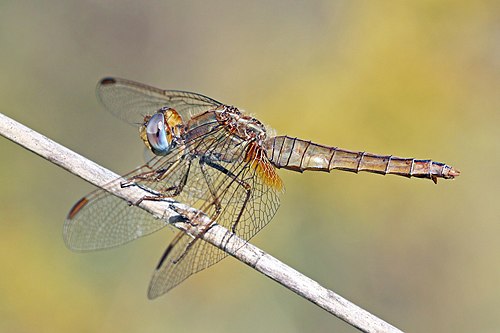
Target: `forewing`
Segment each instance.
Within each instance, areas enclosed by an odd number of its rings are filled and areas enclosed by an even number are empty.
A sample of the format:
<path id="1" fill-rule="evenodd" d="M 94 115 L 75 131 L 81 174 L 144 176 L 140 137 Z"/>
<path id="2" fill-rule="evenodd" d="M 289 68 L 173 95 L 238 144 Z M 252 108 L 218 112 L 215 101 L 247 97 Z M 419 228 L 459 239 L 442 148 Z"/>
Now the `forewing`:
<path id="1" fill-rule="evenodd" d="M 174 109 L 180 114 L 184 121 L 188 121 L 192 116 L 208 110 L 215 109 L 223 104 L 204 95 L 184 91 L 172 90 L 164 90 L 129 80 L 117 78 L 105 78 L 100 80 L 96 88 L 96 94 L 101 103 L 113 114 L 133 125 L 141 125 L 144 121 L 144 116 L 153 114 L 161 108 L 166 106 Z"/>
<path id="2" fill-rule="evenodd" d="M 145 165 L 118 179 L 91 193 L 76 203 L 69 213 L 64 225 L 63 234 L 65 242 L 70 249 L 81 251 L 94 250 L 108 248 L 120 245 L 156 231 L 165 226 L 166 222 L 156 219 L 149 213 L 111 194 L 105 190 L 120 186 L 126 182 L 129 186 L 139 185 L 144 190 L 144 196 L 161 198 L 168 197 L 173 197 L 178 200 L 185 199 L 184 203 L 192 204 L 195 197 L 205 197 L 206 188 L 186 188 L 182 196 L 176 196 L 176 193 L 181 186 L 190 166 L 190 158 L 184 158 L 185 149 L 183 145 L 179 145 L 166 156 L 155 156 Z"/>
<path id="3" fill-rule="evenodd" d="M 160 188 L 161 181 L 157 179 L 157 172 L 146 165 L 141 167 L 122 177 L 89 194 L 76 203 L 69 213 L 63 228 L 63 236 L 66 244 L 71 250 L 84 251 L 103 249 L 118 246 L 154 232 L 164 227 L 167 223 L 162 220 L 154 218 L 151 214 L 113 195 L 105 190 L 121 186 L 125 182 L 129 182 L 139 178 L 145 189 Z M 183 165 L 176 162 L 180 151 L 167 157 L 159 156 L 154 157 L 149 163 L 162 170 L 170 169 L 173 174 L 179 174 L 174 169 L 182 169 Z M 144 189 L 144 196 L 154 195 Z"/>
<path id="4" fill-rule="evenodd" d="M 125 201 L 103 190 L 97 190 L 79 201 L 75 206 L 65 222 L 63 232 L 64 241 L 70 249 L 78 251 L 86 251 L 102 249 L 118 246 L 138 238 L 152 233 L 162 228 L 167 224 L 163 221 L 155 218 L 147 212 L 137 207 L 131 205 Z"/>

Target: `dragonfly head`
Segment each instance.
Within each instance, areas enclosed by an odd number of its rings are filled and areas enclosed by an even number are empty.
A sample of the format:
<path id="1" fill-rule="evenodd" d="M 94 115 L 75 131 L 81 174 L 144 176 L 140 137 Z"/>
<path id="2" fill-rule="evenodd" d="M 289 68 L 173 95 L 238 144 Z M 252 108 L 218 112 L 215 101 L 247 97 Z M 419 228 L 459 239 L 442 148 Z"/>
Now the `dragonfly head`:
<path id="1" fill-rule="evenodd" d="M 140 134 L 141 138 L 149 149 L 156 155 L 167 155 L 175 145 L 175 144 L 180 137 L 182 133 L 183 126 L 182 119 L 178 113 L 174 109 L 168 108 L 163 108 L 153 115 L 145 117 L 144 125 L 140 127 Z"/>

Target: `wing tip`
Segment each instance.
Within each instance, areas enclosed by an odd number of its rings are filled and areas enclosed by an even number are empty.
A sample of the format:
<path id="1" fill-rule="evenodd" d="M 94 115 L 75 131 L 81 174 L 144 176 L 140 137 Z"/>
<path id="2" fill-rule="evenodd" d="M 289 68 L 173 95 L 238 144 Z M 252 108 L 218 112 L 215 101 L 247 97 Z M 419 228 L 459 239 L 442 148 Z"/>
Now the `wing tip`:
<path id="1" fill-rule="evenodd" d="M 105 77 L 99 81 L 99 85 L 103 85 L 104 86 L 109 85 L 116 84 L 116 79 L 112 77 Z"/>

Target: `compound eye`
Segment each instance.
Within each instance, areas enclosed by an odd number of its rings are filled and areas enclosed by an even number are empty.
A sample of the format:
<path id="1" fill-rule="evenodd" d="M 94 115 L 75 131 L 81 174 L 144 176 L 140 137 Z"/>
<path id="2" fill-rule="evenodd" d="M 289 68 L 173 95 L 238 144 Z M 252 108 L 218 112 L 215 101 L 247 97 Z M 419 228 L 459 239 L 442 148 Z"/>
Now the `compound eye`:
<path id="1" fill-rule="evenodd" d="M 146 126 L 146 133 L 147 139 L 150 145 L 152 152 L 157 155 L 166 155 L 170 151 L 171 145 L 171 137 L 169 137 L 169 132 L 166 127 L 168 126 L 165 122 L 164 113 L 158 112 L 149 119 Z"/>

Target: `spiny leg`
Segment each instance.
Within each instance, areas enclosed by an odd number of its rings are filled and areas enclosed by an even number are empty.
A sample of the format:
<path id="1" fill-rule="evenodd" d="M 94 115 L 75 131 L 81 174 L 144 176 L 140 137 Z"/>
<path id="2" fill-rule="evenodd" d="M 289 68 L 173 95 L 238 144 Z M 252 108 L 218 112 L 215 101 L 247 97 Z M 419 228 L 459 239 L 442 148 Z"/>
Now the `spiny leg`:
<path id="1" fill-rule="evenodd" d="M 216 211 L 215 215 L 211 217 L 214 222 L 217 219 L 221 211 L 221 204 L 219 199 L 216 194 L 216 190 L 215 190 L 207 172 L 205 168 L 205 164 L 209 165 L 204 157 L 202 157 L 199 162 L 200 168 L 204 178 L 213 200 L 212 203 L 215 207 Z M 204 226 L 204 227 L 199 233 L 199 234 L 190 241 L 187 245 L 185 249 L 178 258 L 172 260 L 173 265 L 177 263 L 185 257 L 191 248 L 195 243 L 204 233 L 208 231 L 213 224 Z M 183 236 L 183 233 L 179 233 L 169 245 L 166 250 L 162 257 L 158 266 L 159 268 L 163 262 L 170 252 Z M 196 215 L 194 218 L 189 218 L 181 213 L 179 214 L 185 218 L 186 222 L 188 221 L 193 227 L 199 224 L 193 223 L 196 219 Z M 178 208 L 174 210 L 178 212 Z M 187 181 L 187 175 L 186 178 Z"/>
<path id="2" fill-rule="evenodd" d="M 205 167 L 205 165 L 212 166 L 210 161 L 207 157 L 203 156 L 199 159 L 199 163 L 200 169 L 202 173 L 210 193 L 212 197 L 212 203 L 215 207 L 215 216 L 210 217 L 214 220 L 215 220 L 217 219 L 220 213 L 222 208 L 221 204 L 220 199 L 217 194 L 217 190 L 215 189 L 208 173 Z"/>
<path id="3" fill-rule="evenodd" d="M 153 195 L 150 196 L 144 196 L 137 201 L 134 205 L 138 205 L 146 200 L 151 201 L 162 201 L 166 199 L 178 196 L 182 191 L 186 185 L 190 170 L 191 164 L 191 158 L 186 160 L 187 165 L 186 169 L 180 181 L 177 185 L 173 185 L 160 191 L 156 191 L 137 183 L 131 183 L 126 186 L 136 186 Z M 158 182 L 164 179 L 171 174 L 171 171 L 176 164 L 169 168 L 156 173 L 159 175 L 153 180 Z M 174 193 L 168 193 L 173 192 Z"/>
<path id="4" fill-rule="evenodd" d="M 251 185 L 246 182 L 242 180 L 236 175 L 226 168 L 221 165 L 216 163 L 209 160 L 205 160 L 205 164 L 224 174 L 232 179 L 232 182 L 228 186 L 228 187 L 234 182 L 238 183 L 239 185 L 243 187 L 246 193 L 246 196 L 240 211 L 236 219 L 233 223 L 231 228 L 232 232 L 236 234 L 236 228 L 242 216 L 247 204 L 250 199 L 252 191 Z M 242 172 L 243 170 L 246 168 L 242 168 Z"/>

